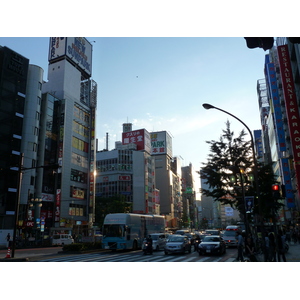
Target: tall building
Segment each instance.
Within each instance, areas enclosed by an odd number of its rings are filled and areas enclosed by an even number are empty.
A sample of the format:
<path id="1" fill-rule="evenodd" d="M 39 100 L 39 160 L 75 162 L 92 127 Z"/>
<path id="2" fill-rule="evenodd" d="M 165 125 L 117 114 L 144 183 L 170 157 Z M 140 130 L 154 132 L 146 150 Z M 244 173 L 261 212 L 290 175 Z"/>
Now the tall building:
<path id="1" fill-rule="evenodd" d="M 14 225 L 16 209 L 16 205 L 18 200 L 18 188 L 20 168 L 22 164 L 21 160 L 24 116 L 25 105 L 27 90 L 27 78 L 28 74 L 29 60 L 18 53 L 6 47 L 0 47 L 0 134 L 1 138 L 0 155 L 0 229 L 12 229 Z"/>
<path id="2" fill-rule="evenodd" d="M 112 197 L 116 195 L 123 195 L 126 202 L 132 206 L 131 212 L 135 213 L 154 214 L 159 214 L 160 211 L 159 194 L 155 186 L 155 178 L 154 159 L 150 154 L 150 135 L 146 129 L 132 130 L 132 124 L 128 123 L 123 125 L 122 142 L 116 142 L 116 149 L 109 151 L 106 149 L 103 151 L 97 152 L 96 157 L 97 176 L 96 183 L 96 195 L 102 197 Z"/>
<path id="3" fill-rule="evenodd" d="M 265 160 L 265 163 L 272 163 L 273 168 L 276 179 L 282 186 L 284 199 L 283 203 L 285 207 L 279 213 L 277 221 L 288 224 L 295 225 L 298 221 L 300 199 L 298 187 L 300 183 L 300 143 L 300 125 L 299 102 L 300 97 L 299 90 L 300 83 L 299 68 L 300 59 L 299 58 L 300 51 L 299 44 L 294 44 L 285 38 L 276 38 L 276 45 L 270 50 L 265 59 L 265 79 L 258 81 L 258 87 L 259 105 L 261 113 L 262 129 L 262 141 Z M 266 97 L 262 98 L 262 91 L 263 89 Z"/>
<path id="4" fill-rule="evenodd" d="M 189 225 L 193 228 L 198 228 L 198 215 L 196 202 L 196 198 L 195 183 L 193 173 L 194 175 L 193 167 L 191 163 L 190 162 L 189 166 L 185 166 L 181 168 L 182 176 L 181 180 L 182 184 L 182 196 L 183 210 L 184 214 L 188 217 Z"/>
<path id="5" fill-rule="evenodd" d="M 55 181 L 54 204 L 53 227 L 61 231 L 65 229 L 71 231 L 72 229 L 79 233 L 88 234 L 88 229 L 92 226 L 94 219 L 94 194 L 95 184 L 94 180 L 95 160 L 95 113 L 97 102 L 97 84 L 91 79 L 92 71 L 92 46 L 87 39 L 79 37 L 51 37 L 49 45 L 49 56 L 48 81 L 43 83 L 43 90 L 45 106 L 50 105 L 52 96 L 59 99 L 57 110 L 58 115 L 56 119 L 57 135 L 49 139 L 49 135 L 51 131 L 51 125 L 47 120 L 48 130 L 44 130 L 48 143 L 44 153 L 45 161 L 53 155 L 60 166 L 56 175 Z M 41 197 L 48 197 L 46 190 L 44 185 L 44 192 Z M 57 142 L 57 151 L 52 153 L 53 147 Z"/>
<path id="6" fill-rule="evenodd" d="M 155 160 L 155 179 L 157 189 L 160 191 L 160 208 L 161 214 L 165 216 L 168 227 L 177 227 L 181 214 L 181 194 L 180 190 L 181 174 L 181 165 L 178 166 L 179 160 L 173 160 L 172 145 L 172 137 L 167 131 L 159 131 L 157 132 L 151 132 L 151 154 Z"/>

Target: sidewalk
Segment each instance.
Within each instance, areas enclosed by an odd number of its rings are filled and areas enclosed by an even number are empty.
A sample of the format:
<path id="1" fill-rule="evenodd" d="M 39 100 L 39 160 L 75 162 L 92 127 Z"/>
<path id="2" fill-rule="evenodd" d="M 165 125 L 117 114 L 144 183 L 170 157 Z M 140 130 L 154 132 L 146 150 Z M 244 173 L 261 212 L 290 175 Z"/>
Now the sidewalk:
<path id="1" fill-rule="evenodd" d="M 289 250 L 286 254 L 286 258 L 287 262 L 300 262 L 300 244 L 298 243 L 294 244 L 292 241 L 289 245 Z"/>
<path id="2" fill-rule="evenodd" d="M 300 243 L 293 244 L 295 243 L 292 242 L 290 243 L 289 244 L 289 249 L 287 253 L 285 254 L 287 262 L 300 262 Z M 258 258 L 260 262 L 264 262 L 264 258 L 262 254 L 258 256 Z M 282 263 L 282 259 L 281 257 L 281 261 Z M 277 260 L 277 255 L 276 258 Z"/>

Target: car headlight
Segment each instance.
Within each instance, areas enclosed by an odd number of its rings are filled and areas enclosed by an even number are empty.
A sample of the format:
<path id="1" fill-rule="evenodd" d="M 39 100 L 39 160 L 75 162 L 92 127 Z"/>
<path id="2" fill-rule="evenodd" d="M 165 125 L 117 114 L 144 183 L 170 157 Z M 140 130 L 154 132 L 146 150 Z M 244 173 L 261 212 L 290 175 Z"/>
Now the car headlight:
<path id="1" fill-rule="evenodd" d="M 220 244 L 219 244 L 214 247 L 216 248 L 220 248 Z"/>
<path id="2" fill-rule="evenodd" d="M 200 243 L 198 247 L 200 248 L 203 248 L 203 245 L 201 244 Z"/>

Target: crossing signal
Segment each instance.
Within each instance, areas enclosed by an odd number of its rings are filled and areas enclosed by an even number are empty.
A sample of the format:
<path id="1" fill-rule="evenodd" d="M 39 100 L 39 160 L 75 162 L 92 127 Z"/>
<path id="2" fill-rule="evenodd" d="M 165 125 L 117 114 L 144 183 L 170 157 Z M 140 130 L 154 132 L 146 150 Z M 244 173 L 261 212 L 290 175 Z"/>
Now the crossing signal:
<path id="1" fill-rule="evenodd" d="M 280 188 L 278 184 L 274 184 L 273 183 L 272 188 L 273 199 L 276 200 L 280 199 Z"/>

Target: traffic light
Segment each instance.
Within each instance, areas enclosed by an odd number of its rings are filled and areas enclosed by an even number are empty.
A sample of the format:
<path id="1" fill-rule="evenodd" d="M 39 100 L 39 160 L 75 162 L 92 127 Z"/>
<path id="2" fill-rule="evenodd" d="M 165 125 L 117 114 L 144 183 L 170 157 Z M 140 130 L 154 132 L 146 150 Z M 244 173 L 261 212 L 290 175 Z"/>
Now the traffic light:
<path id="1" fill-rule="evenodd" d="M 247 47 L 251 49 L 256 48 L 263 48 L 265 51 L 272 48 L 274 43 L 274 38 L 272 37 L 244 37 L 246 41 L 247 45 Z"/>
<path id="2" fill-rule="evenodd" d="M 276 200 L 280 199 L 281 195 L 280 197 L 280 188 L 278 184 L 273 184 L 272 187 L 272 191 L 273 199 Z"/>

